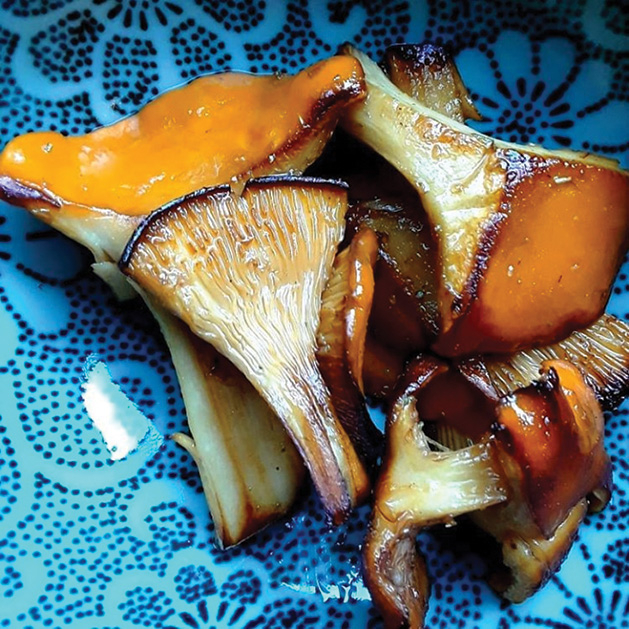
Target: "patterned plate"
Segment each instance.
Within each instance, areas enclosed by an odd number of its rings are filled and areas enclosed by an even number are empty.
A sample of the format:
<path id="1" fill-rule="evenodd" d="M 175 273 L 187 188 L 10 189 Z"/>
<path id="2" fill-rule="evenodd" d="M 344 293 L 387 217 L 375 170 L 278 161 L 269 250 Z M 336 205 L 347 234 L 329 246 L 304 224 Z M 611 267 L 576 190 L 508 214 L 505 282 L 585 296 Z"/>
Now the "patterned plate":
<path id="1" fill-rule="evenodd" d="M 106 286 L 90 272 L 85 251 L 17 209 L 0 204 L 0 597 L 0 627 L 161 628 L 379 627 L 360 575 L 358 551 L 367 515 L 363 511 L 342 529 L 329 529 L 315 500 L 309 498 L 291 520 L 275 526 L 235 550 L 220 552 L 214 547 L 211 524 L 193 462 L 166 436 L 183 427 L 184 413 L 172 367 L 159 335 L 144 313 L 115 301 Z M 378 0 L 212 2 L 207 0 L 0 0 L 0 138 L 3 143 L 22 131 L 52 128 L 75 134 L 118 119 L 166 89 L 207 71 L 235 68 L 263 72 L 297 69 L 334 51 L 339 43 L 349 39 L 376 56 L 391 42 L 430 40 L 449 42 L 486 120 L 478 128 L 507 139 L 599 151 L 629 165 L 629 11 L 625 0 L 548 0 L 482 2 Z M 483 559 L 449 532 L 421 537 L 433 581 L 429 627 L 532 628 L 629 627 L 629 581 L 627 405 L 609 419 L 607 434 L 617 485 L 614 500 L 603 515 L 588 518 L 561 572 L 524 606 L 505 606 L 485 586 Z M 103 398 L 118 406 L 130 423 L 128 452 L 110 452 L 95 424 Z M 627 319 L 629 300 L 626 264 L 616 284 L 609 311 Z"/>

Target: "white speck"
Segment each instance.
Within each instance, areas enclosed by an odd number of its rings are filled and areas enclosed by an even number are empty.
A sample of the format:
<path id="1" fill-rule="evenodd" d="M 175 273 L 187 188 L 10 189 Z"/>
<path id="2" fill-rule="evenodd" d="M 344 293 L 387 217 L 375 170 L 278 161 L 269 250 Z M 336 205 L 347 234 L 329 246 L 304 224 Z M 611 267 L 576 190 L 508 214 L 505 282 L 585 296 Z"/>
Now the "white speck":
<path id="1" fill-rule="evenodd" d="M 572 181 L 572 177 L 568 176 L 554 176 L 553 178 L 555 183 L 559 185 L 567 183 L 569 183 Z"/>
<path id="2" fill-rule="evenodd" d="M 100 360 L 92 361 L 86 365 L 86 380 L 83 386 L 83 399 L 86 410 L 95 427 L 99 430 L 107 448 L 110 453 L 110 458 L 115 461 L 123 459 L 132 452 L 137 449 L 141 441 L 150 433 L 155 442 L 151 448 L 157 449 L 163 441 L 162 435 L 158 433 L 150 422 L 112 380 L 109 370 L 104 362 Z"/>

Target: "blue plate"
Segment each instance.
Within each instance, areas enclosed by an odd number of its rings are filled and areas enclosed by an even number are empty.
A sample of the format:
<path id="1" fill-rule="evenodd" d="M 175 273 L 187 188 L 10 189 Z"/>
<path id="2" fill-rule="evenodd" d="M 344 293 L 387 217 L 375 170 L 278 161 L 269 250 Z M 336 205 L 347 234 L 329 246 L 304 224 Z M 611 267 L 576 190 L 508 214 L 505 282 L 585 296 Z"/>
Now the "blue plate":
<path id="1" fill-rule="evenodd" d="M 174 373 L 160 335 L 145 315 L 115 301 L 107 287 L 90 272 L 87 253 L 20 210 L 0 204 L 0 597 L 0 627 L 163 628 L 379 627 L 379 622 L 360 575 L 359 550 L 367 514 L 362 510 L 344 527 L 331 530 L 311 497 L 289 521 L 274 526 L 236 549 L 221 552 L 214 545 L 210 520 L 195 468 L 189 456 L 166 437 L 184 426 L 184 412 Z M 624 0 L 461 2 L 350 1 L 236 2 L 132 0 L 0 0 L 0 138 L 3 143 L 20 132 L 50 128 L 78 134 L 132 112 L 154 96 L 201 73 L 232 68 L 262 72 L 293 71 L 333 52 L 339 43 L 349 39 L 376 57 L 392 42 L 431 40 L 452 45 L 465 80 L 486 119 L 478 128 L 506 139 L 601 152 L 629 166 L 629 12 Z M 483 558 L 450 534 L 420 537 L 433 581 L 428 627 L 535 628 L 629 627 L 629 578 L 627 408 L 626 404 L 607 421 L 607 443 L 614 462 L 616 492 L 605 513 L 588 518 L 561 571 L 533 598 L 519 607 L 500 603 L 485 583 Z M 97 425 L 98 410 L 104 399 L 125 412 L 129 425 L 126 451 L 110 451 Z M 609 311 L 627 320 L 629 309 L 627 264 L 617 280 Z"/>

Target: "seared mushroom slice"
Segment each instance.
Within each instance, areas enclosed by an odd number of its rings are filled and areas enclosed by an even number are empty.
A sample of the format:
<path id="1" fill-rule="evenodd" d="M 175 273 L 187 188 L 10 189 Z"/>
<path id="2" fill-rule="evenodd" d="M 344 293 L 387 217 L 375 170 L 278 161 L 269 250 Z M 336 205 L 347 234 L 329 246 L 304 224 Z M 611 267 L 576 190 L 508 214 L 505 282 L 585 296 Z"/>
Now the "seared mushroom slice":
<path id="1" fill-rule="evenodd" d="M 301 458 L 285 430 L 273 412 L 243 375 L 211 346 L 192 334 L 186 325 L 167 311 L 153 298 L 122 274 L 112 262 L 95 263 L 97 275 L 115 279 L 114 285 L 125 299 L 140 295 L 159 325 L 173 362 L 185 407 L 190 435 L 179 433 L 172 436 L 175 441 L 191 453 L 198 468 L 213 522 L 217 543 L 222 549 L 237 544 L 286 514 L 292 507 L 303 486 L 305 471 Z"/>
<path id="2" fill-rule="evenodd" d="M 378 263 L 376 267 L 376 282 L 373 313 L 370 327 L 375 337 L 388 347 L 403 354 L 404 358 L 425 350 L 439 328 L 435 268 L 437 262 L 434 242 L 429 223 L 419 203 L 388 203 L 376 199 L 354 204 L 348 214 L 348 229 L 370 228 L 378 234 L 380 243 Z M 396 320 L 395 329 L 390 325 L 392 320 Z"/>
<path id="3" fill-rule="evenodd" d="M 367 324 L 370 314 L 374 291 L 374 269 L 378 248 L 378 238 L 372 230 L 364 228 L 355 235 L 349 246 L 337 254 L 327 285 L 323 293 L 319 328 L 317 334 L 317 358 L 321 372 L 328 387 L 337 416 L 367 466 L 374 466 L 382 437 L 371 421 L 364 398 L 363 372 Z"/>
<path id="4" fill-rule="evenodd" d="M 369 319 L 365 366 L 368 372 L 365 378 L 365 392 L 370 396 L 382 397 L 390 389 L 401 372 L 405 360 L 425 348 L 438 329 L 434 274 L 435 251 L 428 221 L 424 219 L 419 197 L 407 181 L 389 164 L 367 147 L 342 132 L 337 132 L 321 159 L 313 166 L 312 171 L 329 176 L 335 173 L 349 183 L 350 208 L 346 217 L 347 226 L 346 241 L 350 240 L 361 228 L 368 227 L 377 233 L 379 242 L 378 258 L 374 269 L 375 285 L 371 314 Z M 389 325 L 394 319 L 396 326 Z"/>
<path id="5" fill-rule="evenodd" d="M 469 515 L 475 523 L 496 538 L 501 547 L 502 563 L 490 578 L 490 584 L 503 596 L 515 602 L 521 602 L 535 592 L 559 568 L 569 549 L 587 509 L 600 510 L 610 498 L 610 462 L 604 448 L 602 412 L 594 393 L 576 367 L 563 361 L 545 361 L 536 381 L 496 400 L 495 395 L 487 395 L 487 406 L 495 405 L 494 421 L 485 434 L 493 435 L 494 450 L 509 489 L 509 502 Z M 444 416 L 436 428 L 439 442 L 449 447 L 460 448 L 472 442 L 460 430 L 462 422 L 455 429 L 451 424 L 451 416 Z M 481 383 L 482 373 L 465 372 L 477 393 L 491 390 L 490 382 Z M 458 397 L 466 397 L 461 388 Z"/>
<path id="6" fill-rule="evenodd" d="M 433 348 L 443 355 L 461 355 L 476 352 L 511 352 L 524 347 L 555 342 L 573 330 L 587 326 L 602 314 L 614 276 L 621 262 L 629 237 L 629 176 L 610 160 L 566 151 L 550 151 L 530 146 L 522 147 L 486 137 L 418 103 L 393 85 L 375 63 L 362 53 L 350 48 L 346 51 L 362 62 L 367 86 L 367 98 L 347 109 L 342 121 L 344 128 L 378 152 L 403 173 L 418 191 L 436 237 L 438 250 L 439 305 L 442 328 Z"/>
<path id="7" fill-rule="evenodd" d="M 335 127 L 342 108 L 364 96 L 363 72 L 356 60 L 332 56 L 294 75 L 258 75 L 230 72 L 201 77 L 180 88 L 161 95 L 135 115 L 83 136 L 67 137 L 51 132 L 30 133 L 13 139 L 0 154 L 0 199 L 25 207 L 36 216 L 90 249 L 97 261 L 118 259 L 140 216 L 145 215 L 168 202 L 203 187 L 247 180 L 251 177 L 285 172 L 300 173 L 318 157 Z"/>
<path id="8" fill-rule="evenodd" d="M 515 603 L 523 602 L 544 585 L 559 569 L 570 549 L 588 509 L 588 500 L 584 498 L 568 511 L 563 521 L 556 529 L 550 537 L 546 537 L 532 521 L 529 511 L 518 487 L 511 493 L 509 501 L 483 511 L 479 511 L 469 514 L 470 521 L 495 539 L 498 543 L 499 557 L 495 557 L 493 552 L 489 553 L 490 572 L 488 576 L 488 583 L 501 596 Z M 455 449 L 469 447 L 470 441 L 459 432 L 446 424 L 442 423 L 437 426 L 438 442 Z"/>
<path id="9" fill-rule="evenodd" d="M 375 492 L 375 505 L 364 553 L 366 581 L 388 627 L 421 627 L 426 600 L 424 563 L 416 558 L 413 541 L 419 527 L 449 521 L 466 512 L 502 544 L 504 568 L 491 583 L 511 600 L 521 600 L 535 591 L 561 564 L 583 517 L 586 498 L 596 492 L 604 501 L 609 485 L 610 465 L 603 445 L 603 415 L 593 392 L 575 367 L 559 360 L 544 363 L 540 380 L 506 397 L 489 399 L 488 429 L 475 441 L 465 438 L 442 417 L 437 425 L 438 444 L 446 445 L 445 451 L 431 451 L 419 420 L 417 400 L 426 405 L 425 397 L 448 371 L 446 363 L 422 356 L 409 365 L 387 422 L 387 450 Z"/>
<path id="10" fill-rule="evenodd" d="M 223 548 L 237 544 L 287 513 L 294 503 L 305 476 L 305 469 L 298 453 L 285 430 L 271 409 L 239 371 L 210 345 L 191 333 L 184 323 L 170 314 L 152 297 L 141 291 L 142 296 L 158 323 L 171 352 L 187 413 L 190 435 L 176 433 L 172 438 L 191 454 L 198 468 L 204 491 L 211 513 L 218 543 Z"/>
<path id="11" fill-rule="evenodd" d="M 524 350 L 508 356 L 486 356 L 478 359 L 486 370 L 493 385 L 500 395 L 505 395 L 527 385 L 537 378 L 542 364 L 545 360 L 562 359 L 579 367 L 587 382 L 594 390 L 604 410 L 611 410 L 621 403 L 629 392 L 629 324 L 611 315 L 605 314 L 588 328 L 574 332 L 569 336 L 555 344 L 549 346 Z"/>
<path id="12" fill-rule="evenodd" d="M 550 360 L 542 363 L 537 379 L 502 396 L 498 395 L 487 375 L 472 363 L 463 363 L 436 377 L 422 391 L 419 407 L 428 419 L 450 427 L 438 439 L 449 447 L 460 447 L 461 441 L 451 441 L 456 432 L 473 441 L 482 440 L 487 433 L 493 435 L 500 461 L 512 487 L 526 504 L 532 522 L 543 535 L 550 537 L 574 505 L 597 490 L 601 497 L 609 486 L 610 463 L 604 447 L 604 420 L 602 410 L 595 393 L 577 367 L 563 360 Z M 476 422 L 465 423 L 460 419 L 464 412 L 472 413 L 473 406 L 483 411 L 475 413 Z M 437 417 L 431 409 L 444 408 L 443 414 Z M 456 399 L 451 405 L 446 402 L 448 396 Z"/>
<path id="13" fill-rule="evenodd" d="M 324 176 L 340 176 L 350 184 L 350 210 L 347 217 L 348 230 L 350 234 L 366 226 L 377 232 L 380 240 L 380 249 L 375 272 L 375 290 L 366 346 L 365 377 L 366 393 L 372 397 L 384 398 L 390 393 L 408 358 L 425 349 L 439 328 L 435 273 L 436 261 L 435 244 L 417 192 L 403 176 L 379 155 L 341 130 L 337 130 L 320 159 L 313 167 L 313 171 Z M 430 44 L 393 46 L 386 50 L 387 69 L 392 82 L 424 105 L 460 121 L 477 115 L 452 59 L 444 49 Z"/>
<path id="14" fill-rule="evenodd" d="M 318 157 L 336 124 L 341 108 L 363 95 L 362 71 L 356 61 L 338 57 L 321 62 L 293 77 L 224 73 L 200 78 L 183 87 L 160 96 L 135 115 L 81 137 L 67 138 L 52 132 L 29 134 L 13 139 L 0 154 L 0 199 L 21 206 L 90 250 L 95 257 L 94 272 L 107 282 L 120 299 L 129 299 L 136 294 L 115 265 L 134 230 L 149 212 L 186 192 L 205 186 L 243 180 L 251 176 L 287 171 L 299 173 Z M 180 381 L 190 426 L 197 437 L 212 433 L 216 444 L 232 444 L 223 457 L 204 456 L 205 446 L 197 449 L 197 458 L 220 544 L 233 545 L 289 508 L 289 497 L 297 494 L 304 473 L 295 463 L 294 447 L 283 449 L 286 439 L 278 422 L 273 430 L 267 430 L 272 413 L 243 376 L 236 372 L 227 385 L 204 367 L 214 362 L 215 350 L 196 341 L 186 326 L 176 326 L 155 302 L 151 309 L 162 326 Z M 228 404 L 239 423 L 225 421 L 224 410 Z M 267 470 L 266 466 L 280 447 L 281 455 Z M 236 442 L 239 451 L 249 456 L 233 456 Z M 250 511 L 247 523 L 243 523 L 243 512 Z M 261 479 L 274 478 L 267 488 Z M 255 476 L 261 482 L 242 482 Z M 240 423 L 251 429 L 240 432 Z M 279 492 L 272 504 L 272 491 Z"/>
<path id="15" fill-rule="evenodd" d="M 365 578 L 373 599 L 382 614 L 387 628 L 408 627 L 415 629 L 423 627 L 428 595 L 428 580 L 423 559 L 417 552 L 415 539 L 420 529 L 439 523 L 451 524 L 456 516 L 503 502 L 507 499 L 506 487 L 499 465 L 493 458 L 491 441 L 477 443 L 456 451 L 432 451 L 416 410 L 417 397 L 433 378 L 446 369 L 445 363 L 429 358 L 422 358 L 411 365 L 387 419 L 386 432 L 386 451 L 375 491 L 375 504 L 363 552 Z"/>
<path id="16" fill-rule="evenodd" d="M 554 360 L 543 362 L 540 380 L 501 399 L 497 409 L 497 426 L 493 431 L 496 436 L 503 466 L 513 477 L 517 474 L 520 479 L 518 484 L 530 510 L 533 520 L 544 536 L 551 537 L 571 508 L 595 490 L 609 487 L 611 469 L 609 458 L 604 447 L 604 417 L 593 390 L 589 387 L 578 369 L 565 361 Z"/>
<path id="17" fill-rule="evenodd" d="M 347 435 L 337 419 L 315 358 L 316 338 L 322 294 L 334 261 L 335 251 L 342 238 L 347 200 L 345 187 L 337 183 L 305 178 L 278 177 L 251 181 L 240 195 L 225 186 L 196 192 L 153 213 L 134 234 L 121 261 L 122 270 L 190 326 L 190 330 L 213 345 L 242 371 L 281 419 L 303 457 L 326 509 L 336 523 L 345 518 L 352 507 L 364 498 L 369 488 L 368 477 Z"/>
<path id="18" fill-rule="evenodd" d="M 430 43 L 421 44 L 405 44 L 390 46 L 385 52 L 385 68 L 390 79 L 399 89 L 425 106 L 461 123 L 468 119 L 481 120 L 480 115 L 474 104 L 451 56 L 443 47 Z"/>
<path id="19" fill-rule="evenodd" d="M 544 536 L 539 530 L 526 525 L 526 519 L 517 518 L 517 509 L 510 511 L 506 506 L 504 513 L 499 514 L 491 510 L 473 513 L 469 516 L 475 524 L 490 534 L 499 542 L 501 551 L 501 564 L 494 567 L 488 578 L 488 582 L 493 589 L 504 598 L 515 603 L 521 603 L 538 591 L 559 569 L 570 549 L 588 509 L 587 500 L 583 499 L 569 510 L 565 518 L 549 537 Z"/>

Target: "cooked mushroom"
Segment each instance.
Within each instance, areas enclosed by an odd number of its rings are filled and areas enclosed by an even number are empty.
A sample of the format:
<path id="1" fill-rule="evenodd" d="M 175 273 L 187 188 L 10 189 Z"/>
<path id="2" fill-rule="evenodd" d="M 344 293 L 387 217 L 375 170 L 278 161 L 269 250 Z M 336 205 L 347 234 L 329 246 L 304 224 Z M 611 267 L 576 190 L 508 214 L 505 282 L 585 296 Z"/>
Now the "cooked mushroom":
<path id="1" fill-rule="evenodd" d="M 587 384 L 577 368 L 564 361 L 555 360 L 543 362 L 540 380 L 501 399 L 497 409 L 498 428 L 494 430 L 501 454 L 503 468 L 511 467 L 513 462 L 519 471 L 520 480 L 518 484 L 531 512 L 532 519 L 545 537 L 550 537 L 564 519 L 569 510 L 592 491 L 609 486 L 610 462 L 604 447 L 604 421 L 602 411 L 593 391 Z"/>
<path id="2" fill-rule="evenodd" d="M 509 600 L 520 602 L 535 592 L 559 568 L 569 549 L 588 506 L 593 511 L 602 509 L 610 498 L 610 463 L 603 444 L 603 415 L 594 393 L 576 367 L 560 360 L 542 362 L 541 374 L 536 381 L 499 398 L 486 394 L 487 405 L 495 404 L 494 423 L 489 430 L 495 437 L 495 450 L 509 484 L 509 502 L 470 515 L 471 519 L 500 543 L 503 562 L 490 578 L 490 585 Z M 470 442 L 459 430 L 466 430 L 460 420 L 454 430 L 450 422 L 450 416 L 443 416 L 438 428 L 438 440 L 448 446 L 458 448 Z M 491 389 L 489 381 L 482 384 L 482 373 L 465 373 L 478 394 L 482 388 Z"/>
<path id="3" fill-rule="evenodd" d="M 198 467 L 207 502 L 212 516 L 217 544 L 223 548 L 237 544 L 287 513 L 291 508 L 303 486 L 305 471 L 300 456 L 277 417 L 243 375 L 211 346 L 192 334 L 185 324 L 167 312 L 157 301 L 136 285 L 132 286 L 112 261 L 94 264 L 96 273 L 109 279 L 125 299 L 140 294 L 159 325 L 173 361 L 186 411 L 190 435 L 179 433 L 172 436 L 175 441 L 189 451 Z"/>
<path id="4" fill-rule="evenodd" d="M 120 263 L 122 270 L 192 328 L 193 332 L 213 345 L 243 372 L 284 423 L 306 463 L 325 508 L 337 522 L 346 517 L 351 507 L 365 497 L 370 483 L 349 438 L 336 417 L 315 358 L 316 338 L 322 294 L 332 266 L 337 246 L 342 239 L 347 199 L 345 187 L 337 183 L 303 178 L 277 177 L 251 181 L 239 195 L 226 186 L 196 192 L 153 213 L 134 234 Z"/>
<path id="5" fill-rule="evenodd" d="M 25 207 L 36 216 L 90 249 L 97 261 L 118 259 L 140 216 L 145 215 L 167 202 L 203 187 L 241 181 L 253 176 L 286 172 L 301 173 L 319 155 L 336 125 L 341 109 L 364 95 L 362 71 L 355 60 L 339 56 L 322 61 L 294 76 L 258 75 L 229 72 L 200 77 L 183 87 L 161 95 L 137 114 L 83 136 L 67 137 L 51 132 L 31 133 L 17 137 L 8 144 L 0 155 L 0 199 Z"/>
<path id="6" fill-rule="evenodd" d="M 515 603 L 523 602 L 545 584 L 559 569 L 570 549 L 588 509 L 588 500 L 584 498 L 568 511 L 564 520 L 548 538 L 533 524 L 521 494 L 516 488 L 509 501 L 483 511 L 474 512 L 468 515 L 471 521 L 497 541 L 499 546 L 499 557 L 488 547 L 488 560 L 491 571 L 488 577 L 489 584 L 501 596 Z M 446 444 L 455 449 L 467 447 L 470 441 L 460 433 L 446 424 L 438 424 L 439 442 Z M 487 544 L 492 541 L 483 539 L 481 543 Z"/>
<path id="7" fill-rule="evenodd" d="M 367 325 L 370 314 L 374 290 L 374 268 L 378 247 L 377 235 L 371 230 L 365 227 L 355 235 L 349 246 L 336 256 L 329 280 L 323 293 L 319 328 L 317 334 L 317 359 L 324 379 L 330 391 L 332 400 L 337 416 L 367 466 L 375 465 L 381 436 L 371 421 L 364 398 L 363 371 Z"/>
<path id="8" fill-rule="evenodd" d="M 347 51 L 362 63 L 367 86 L 367 99 L 348 108 L 343 116 L 343 127 L 378 152 L 400 170 L 417 189 L 437 239 L 441 332 L 433 347 L 445 356 L 484 352 L 510 352 L 527 346 L 554 343 L 571 331 L 588 325 L 601 315 L 628 242 L 629 176 L 610 160 L 566 151 L 549 151 L 531 146 L 523 147 L 488 138 L 418 103 L 393 85 L 373 61 L 353 48 Z"/>
<path id="9" fill-rule="evenodd" d="M 420 424 L 417 404 L 448 371 L 448 366 L 439 360 L 422 356 L 409 365 L 387 421 L 387 449 L 375 491 L 375 505 L 364 553 L 366 581 L 389 627 L 421 627 L 426 601 L 426 577 L 422 562 L 415 557 L 414 540 L 419 528 L 442 522 L 451 522 L 455 516 L 467 513 L 498 540 L 502 547 L 504 564 L 510 572 L 492 583 L 513 600 L 521 600 L 532 592 L 560 566 L 583 516 L 587 497 L 596 491 L 603 500 L 609 486 L 610 463 L 603 444 L 603 416 L 594 394 L 576 367 L 562 361 L 545 362 L 538 381 L 505 397 L 490 399 L 487 429 L 473 442 L 450 425 L 448 415 L 438 419 L 439 443 L 447 447 L 433 452 Z"/>
<path id="10" fill-rule="evenodd" d="M 461 123 L 468 119 L 481 120 L 480 115 L 474 104 L 451 56 L 443 47 L 429 43 L 421 44 L 405 44 L 390 46 L 385 53 L 385 68 L 392 83 L 402 91 L 428 108 L 438 112 Z"/>
<path id="11" fill-rule="evenodd" d="M 370 396 L 382 397 L 393 385 L 406 359 L 427 346 L 427 340 L 438 329 L 434 275 L 434 248 L 429 224 L 422 216 L 423 211 L 417 193 L 397 171 L 374 152 L 342 132 L 337 132 L 321 158 L 310 171 L 321 176 L 340 176 L 349 183 L 350 208 L 346 217 L 347 229 L 345 240 L 349 241 L 363 226 L 372 229 L 379 237 L 378 259 L 375 268 L 375 284 L 372 309 L 369 319 L 365 366 L 365 391 Z"/>
<path id="12" fill-rule="evenodd" d="M 356 62 L 338 57 L 317 64 L 294 77 L 255 76 L 232 73 L 203 77 L 159 97 L 134 116 L 81 137 L 67 138 L 51 132 L 22 135 L 8 144 L 0 157 L 0 198 L 23 207 L 92 251 L 96 259 L 93 269 L 120 298 L 127 299 L 136 294 L 115 265 L 127 241 L 144 216 L 162 204 L 197 187 L 286 170 L 299 173 L 319 155 L 336 124 L 341 107 L 359 97 L 363 89 L 361 69 Z M 191 430 L 199 445 L 195 452 L 220 545 L 235 544 L 288 509 L 301 484 L 303 474 L 292 445 L 286 446 L 286 435 L 277 420 L 274 429 L 269 428 L 273 413 L 239 372 L 233 373 L 228 386 L 206 367 L 215 361 L 215 351 L 209 346 L 194 341 L 194 335 L 176 323 L 154 302 L 151 309 L 160 323 L 178 373 Z M 210 432 L 222 456 L 211 453 L 204 439 Z M 225 407 L 231 407 L 230 417 L 240 417 L 239 422 L 225 421 Z"/>
<path id="13" fill-rule="evenodd" d="M 604 446 L 604 424 L 603 413 L 594 391 L 578 368 L 563 360 L 543 361 L 535 380 L 502 396 L 498 394 L 484 372 L 476 371 L 467 364 L 445 370 L 421 391 L 419 408 L 426 418 L 448 426 L 475 442 L 489 432 L 494 436 L 502 466 L 530 512 L 530 519 L 543 535 L 550 537 L 572 507 L 595 490 L 608 488 L 610 465 Z M 461 418 L 466 411 L 478 421 L 465 423 Z M 461 443 L 451 441 L 451 433 L 446 433 L 449 439 L 444 445 L 458 447 Z M 431 409 L 442 408 L 441 416 L 435 416 Z"/>
<path id="14" fill-rule="evenodd" d="M 336 153 L 341 153 L 334 163 L 335 168 L 349 168 L 350 194 L 355 198 L 347 218 L 349 231 L 368 226 L 379 234 L 381 246 L 376 271 L 375 291 L 366 347 L 366 375 L 367 393 L 374 398 L 385 398 L 391 393 L 407 359 L 418 352 L 425 350 L 440 328 L 437 299 L 435 242 L 426 216 L 417 193 L 407 181 L 400 181 L 398 172 L 391 173 L 391 166 L 376 154 L 370 155 L 366 147 L 352 146 L 341 132 L 337 132 Z M 385 53 L 386 68 L 393 84 L 422 104 L 461 122 L 467 117 L 479 118 L 451 56 L 442 48 L 431 44 L 391 46 Z M 363 156 L 356 167 L 360 174 L 350 171 L 357 159 L 349 159 L 343 154 L 344 150 Z"/>
<path id="15" fill-rule="evenodd" d="M 571 508 L 564 520 L 555 530 L 553 534 L 547 538 L 538 531 L 531 531 L 520 525 L 519 520 L 510 518 L 505 513 L 498 516 L 493 511 L 470 514 L 471 519 L 484 530 L 492 534 L 500 544 L 502 564 L 494 568 L 488 579 L 489 584 L 498 594 L 514 603 L 521 603 L 538 591 L 559 569 L 567 555 L 578 532 L 579 527 L 587 511 L 587 501 L 584 499 Z"/>
<path id="16" fill-rule="evenodd" d="M 156 300 L 142 291 L 142 296 L 158 323 L 171 352 L 186 409 L 191 436 L 181 433 L 174 434 L 173 439 L 191 454 L 198 468 L 204 491 L 212 516 L 217 540 L 221 547 L 235 545 L 290 511 L 301 488 L 305 470 L 300 457 L 283 427 L 273 412 L 239 371 L 212 347 L 190 332 L 186 325 L 163 309 Z"/>
<path id="17" fill-rule="evenodd" d="M 366 395 L 374 400 L 386 401 L 394 390 L 396 382 L 404 370 L 405 356 L 388 348 L 368 330 L 365 345 L 365 359 L 363 371 L 363 377 Z"/>
<path id="18" fill-rule="evenodd" d="M 321 157 L 311 171 L 324 176 L 340 176 L 350 184 L 350 209 L 347 216 L 348 234 L 355 233 L 365 225 L 377 232 L 380 240 L 380 249 L 375 272 L 375 290 L 366 346 L 366 391 L 370 397 L 384 398 L 391 391 L 408 358 L 425 349 L 439 328 L 435 273 L 436 255 L 434 240 L 417 192 L 403 176 L 379 155 L 338 129 Z M 452 59 L 441 47 L 426 45 L 393 46 L 387 50 L 386 57 L 392 82 L 424 104 L 458 120 L 475 112 Z"/>
<path id="19" fill-rule="evenodd" d="M 629 324 L 611 315 L 605 314 L 587 328 L 574 332 L 566 338 L 553 345 L 525 350 L 506 356 L 487 356 L 479 359 L 486 370 L 494 387 L 500 395 L 505 395 L 529 384 L 537 378 L 541 366 L 544 361 L 555 359 L 565 360 L 579 367 L 587 382 L 594 390 L 604 410 L 612 410 L 629 394 Z"/>
<path id="20" fill-rule="evenodd" d="M 436 253 L 429 223 L 419 204 L 395 204 L 374 200 L 353 205 L 348 215 L 348 229 L 357 229 L 364 225 L 377 233 L 380 241 L 379 260 L 376 269 L 376 295 L 374 299 L 374 309 L 371 325 L 374 334 L 392 349 L 415 354 L 426 349 L 430 340 L 439 328 L 437 300 L 437 289 L 435 277 Z M 397 323 L 396 329 L 392 331 L 390 323 L 394 319 Z"/>
<path id="21" fill-rule="evenodd" d="M 433 451 L 424 433 L 416 408 L 417 399 L 423 387 L 446 369 L 445 363 L 425 357 L 411 364 L 387 418 L 386 433 L 386 451 L 376 487 L 374 508 L 363 552 L 365 578 L 373 599 L 382 614 L 387 628 L 408 627 L 415 629 L 422 627 L 427 604 L 428 582 L 424 562 L 416 550 L 415 539 L 420 529 L 438 523 L 453 523 L 456 516 L 502 502 L 507 499 L 506 486 L 493 455 L 490 442 L 477 443 L 462 449 Z"/>

